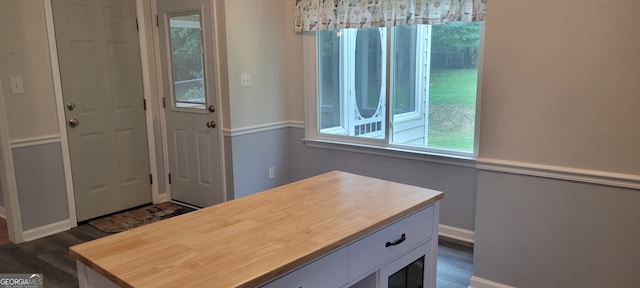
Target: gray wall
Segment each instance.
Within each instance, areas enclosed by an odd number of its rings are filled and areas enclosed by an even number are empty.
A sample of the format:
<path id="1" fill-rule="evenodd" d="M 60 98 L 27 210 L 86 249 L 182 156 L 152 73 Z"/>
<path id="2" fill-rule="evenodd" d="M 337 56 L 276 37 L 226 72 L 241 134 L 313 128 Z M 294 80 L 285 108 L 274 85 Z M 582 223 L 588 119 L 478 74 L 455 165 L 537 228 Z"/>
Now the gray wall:
<path id="1" fill-rule="evenodd" d="M 640 186 L 640 130 L 637 126 L 640 120 L 640 34 L 634 21 L 640 8 L 640 0 L 624 0 L 613 2 L 592 0 L 578 1 L 498 1 L 491 1 L 487 17 L 482 88 L 479 162 L 511 163 L 515 174 L 481 171 L 478 176 L 475 236 L 474 276 L 496 282 L 521 287 L 637 287 L 640 234 L 640 191 L 636 190 L 522 175 L 542 167 L 552 177 L 575 172 L 595 175 L 608 175 L 634 183 L 634 187 Z"/>
<path id="2" fill-rule="evenodd" d="M 24 231 L 69 219 L 66 189 L 61 153 L 61 147 L 59 143 L 53 143 L 12 149 L 14 162 L 17 186 L 19 193 L 19 201 L 22 225 Z"/>
<path id="3" fill-rule="evenodd" d="M 340 170 L 357 174 L 424 187 L 445 192 L 445 197 L 442 201 L 440 220 L 441 224 L 473 231 L 475 219 L 475 200 L 476 170 L 474 161 L 464 161 L 458 165 L 447 164 L 371 154 L 365 149 L 358 151 L 349 151 L 310 147 L 303 143 L 304 129 L 291 127 L 231 137 L 233 151 L 233 190 L 236 198 L 333 170 Z M 276 179 L 268 179 L 268 169 L 271 165 L 276 167 Z"/>
<path id="4" fill-rule="evenodd" d="M 640 256 L 640 208 L 640 192 L 636 190 L 608 187 L 598 185 L 487 171 L 480 171 L 478 177 L 478 198 L 476 232 L 476 249 L 474 253 L 474 276 L 518 287 L 638 287 L 638 260 Z"/>
<path id="5" fill-rule="evenodd" d="M 304 178 L 332 170 L 340 170 L 353 173 L 443 191 L 445 196 L 441 203 L 440 223 L 446 225 L 473 231 L 475 218 L 475 196 L 476 174 L 475 163 L 471 161 L 463 161 L 459 165 L 436 163 L 432 162 L 371 154 L 365 149 L 357 149 L 350 151 L 309 147 L 303 143 L 304 129 L 296 128 L 289 128 L 290 133 L 291 153 L 294 159 L 292 174 L 295 180 Z M 395 156 L 404 156 L 399 153 Z"/>
<path id="6" fill-rule="evenodd" d="M 233 150 L 233 184 L 234 198 L 238 198 L 291 182 L 291 167 L 293 159 L 289 149 L 288 136 L 288 128 L 278 129 L 253 133 L 237 136 L 231 138 L 231 146 Z M 275 178 L 269 180 L 268 167 L 274 167 L 275 173 Z"/>

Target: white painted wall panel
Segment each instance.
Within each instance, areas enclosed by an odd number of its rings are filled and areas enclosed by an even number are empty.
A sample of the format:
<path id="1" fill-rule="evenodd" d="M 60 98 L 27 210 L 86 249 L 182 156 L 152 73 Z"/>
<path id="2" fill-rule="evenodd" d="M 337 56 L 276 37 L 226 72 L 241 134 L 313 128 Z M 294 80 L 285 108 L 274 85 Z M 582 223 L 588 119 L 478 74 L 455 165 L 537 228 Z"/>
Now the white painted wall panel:
<path id="1" fill-rule="evenodd" d="M 484 60 L 480 149 L 480 157 L 640 175 L 640 129 L 636 126 L 640 121 L 640 35 L 637 30 L 636 13 L 640 8 L 640 0 L 624 0 L 613 3 L 593 0 L 581 1 L 494 1 L 488 9 Z"/>
<path id="2" fill-rule="evenodd" d="M 45 22 L 44 7 L 43 1 L 35 0 L 11 0 L 2 2 L 0 12 L 0 74 L 3 78 L 3 94 L 7 112 L 7 118 L 11 140 L 32 138 L 44 135 L 54 135 L 58 133 L 58 121 L 55 101 L 48 42 Z M 9 85 L 9 77 L 21 77 L 24 85 L 24 94 L 12 94 Z"/>
<path id="3" fill-rule="evenodd" d="M 285 66 L 285 40 L 283 23 L 285 15 L 283 10 L 284 0 L 235 0 L 225 1 L 226 21 L 226 38 L 227 44 L 229 93 L 231 112 L 231 129 L 243 128 L 288 120 L 287 109 Z M 251 74 L 251 87 L 240 87 L 240 74 Z"/>

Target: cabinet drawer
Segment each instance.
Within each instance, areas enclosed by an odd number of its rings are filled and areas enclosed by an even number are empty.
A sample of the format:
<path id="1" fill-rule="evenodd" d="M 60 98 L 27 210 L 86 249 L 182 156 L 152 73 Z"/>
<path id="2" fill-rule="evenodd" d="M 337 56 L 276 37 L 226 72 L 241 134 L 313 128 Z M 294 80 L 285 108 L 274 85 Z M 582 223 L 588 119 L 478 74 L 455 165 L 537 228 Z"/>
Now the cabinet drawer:
<path id="1" fill-rule="evenodd" d="M 433 218 L 434 209 L 432 205 L 406 217 L 353 243 L 348 246 L 348 273 L 349 281 L 353 280 L 375 269 L 389 261 L 398 257 L 410 250 L 431 237 L 433 233 Z M 387 246 L 388 243 L 401 242 L 396 245 Z M 400 241 L 402 237 L 404 233 L 404 240 Z"/>
<path id="2" fill-rule="evenodd" d="M 261 287 L 263 288 L 313 288 L 340 287 L 347 283 L 347 248 L 342 248 L 325 256 L 307 264 Z"/>

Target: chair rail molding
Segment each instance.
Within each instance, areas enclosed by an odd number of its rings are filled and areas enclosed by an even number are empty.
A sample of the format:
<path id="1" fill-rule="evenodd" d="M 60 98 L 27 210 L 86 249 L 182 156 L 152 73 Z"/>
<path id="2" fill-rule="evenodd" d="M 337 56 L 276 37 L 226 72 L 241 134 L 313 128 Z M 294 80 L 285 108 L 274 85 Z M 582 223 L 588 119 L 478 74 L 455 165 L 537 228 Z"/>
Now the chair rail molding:
<path id="1" fill-rule="evenodd" d="M 230 129 L 224 128 L 223 131 L 223 135 L 227 137 L 233 137 L 247 135 L 252 134 L 285 128 L 304 128 L 304 123 L 299 121 L 278 121 L 280 122 L 275 122 L 243 127 Z"/>
<path id="2" fill-rule="evenodd" d="M 53 135 L 48 135 L 37 137 L 20 139 L 10 140 L 11 148 L 13 149 L 17 148 L 21 148 L 35 146 L 61 142 L 60 134 L 51 134 Z"/>
<path id="3" fill-rule="evenodd" d="M 640 175 L 627 174 L 585 169 L 530 163 L 487 158 L 477 158 L 476 168 L 480 171 L 486 171 L 501 172 L 513 174 L 518 174 L 546 178 L 579 182 L 624 188 L 636 189 L 640 189 Z"/>

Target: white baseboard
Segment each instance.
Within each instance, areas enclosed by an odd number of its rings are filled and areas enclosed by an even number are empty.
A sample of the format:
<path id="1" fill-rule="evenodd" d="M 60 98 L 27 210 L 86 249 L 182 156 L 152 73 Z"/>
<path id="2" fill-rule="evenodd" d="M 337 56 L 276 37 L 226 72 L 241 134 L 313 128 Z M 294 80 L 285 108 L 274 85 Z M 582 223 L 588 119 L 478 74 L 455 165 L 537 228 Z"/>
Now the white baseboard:
<path id="1" fill-rule="evenodd" d="M 471 276 L 469 288 L 515 288 L 515 287 L 495 282 L 481 278 L 475 276 Z"/>
<path id="2" fill-rule="evenodd" d="M 474 231 L 459 228 L 440 224 L 439 227 L 439 235 L 442 236 L 453 239 L 458 240 L 469 243 L 474 243 Z"/>
<path id="3" fill-rule="evenodd" d="M 6 210 L 5 207 L 0 207 L 0 217 L 5 219 L 7 218 L 6 214 Z M 0 196 L 1 198 L 1 194 Z"/>
<path id="4" fill-rule="evenodd" d="M 34 240 L 48 236 L 71 229 L 72 226 L 68 219 L 63 221 L 57 222 L 29 230 L 23 232 L 23 237 L 24 241 L 30 241 Z"/>

